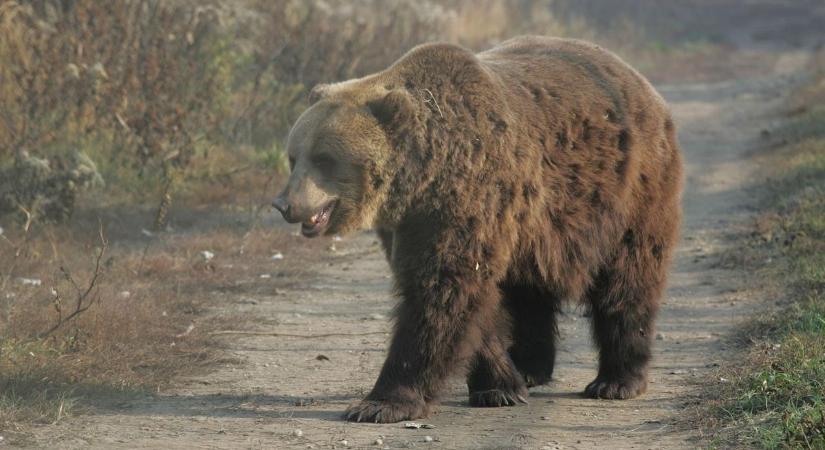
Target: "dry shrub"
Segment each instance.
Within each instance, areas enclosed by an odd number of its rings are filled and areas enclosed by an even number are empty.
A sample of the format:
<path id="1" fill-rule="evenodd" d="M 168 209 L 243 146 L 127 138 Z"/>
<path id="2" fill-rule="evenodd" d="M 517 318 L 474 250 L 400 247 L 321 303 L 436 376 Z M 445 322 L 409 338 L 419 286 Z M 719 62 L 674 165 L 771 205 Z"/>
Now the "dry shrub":
<path id="1" fill-rule="evenodd" d="M 118 143 L 142 164 L 152 157 L 184 162 L 195 143 L 213 122 L 226 79 L 219 62 L 212 57 L 221 50 L 220 36 L 214 31 L 218 21 L 217 12 L 208 8 L 194 8 L 172 2 L 153 0 L 129 0 L 121 2 L 101 2 L 86 0 L 71 2 L 43 1 L 27 3 L 5 0 L 0 6 L 0 59 L 3 63 L 4 134 L 0 135 L 0 150 L 7 152 L 23 149 L 39 149 L 57 140 L 78 139 L 89 133 L 117 133 Z"/>
<path id="2" fill-rule="evenodd" d="M 235 110 L 241 114 L 233 119 L 230 136 L 236 142 L 264 147 L 282 139 L 291 123 L 305 107 L 305 94 L 314 84 L 351 78 L 384 68 L 413 45 L 442 37 L 452 13 L 433 2 L 395 1 L 391 7 L 379 0 L 351 1 L 256 0 L 248 2 L 249 13 L 238 18 L 238 30 L 250 30 L 240 35 L 248 44 L 246 64 L 238 70 Z"/>
<path id="3" fill-rule="evenodd" d="M 214 8 L 157 0 L 129 0 L 118 2 L 79 0 L 74 2 L 1 0 L 0 5 L 0 81 L 0 163 L 26 152 L 40 158 L 62 157 L 78 150 L 87 154 L 102 168 L 105 177 L 118 181 L 115 185 L 144 176 L 146 171 L 165 172 L 172 168 L 185 166 L 199 147 L 219 139 L 218 124 L 223 116 L 229 72 L 226 57 L 226 36 L 217 32 L 219 17 Z"/>
<path id="4" fill-rule="evenodd" d="M 243 71 L 246 82 L 238 92 L 237 100 L 242 114 L 236 121 L 233 136 L 241 141 L 260 145 L 282 139 L 289 126 L 305 106 L 305 92 L 317 83 L 345 80 L 384 69 L 411 48 L 424 42 L 437 41 L 455 42 L 478 50 L 506 38 L 525 32 L 556 35 L 567 35 L 565 26 L 555 20 L 551 10 L 553 0 L 485 0 L 479 1 L 457 0 L 442 1 L 398 0 L 388 2 L 381 0 L 340 0 L 318 1 L 288 0 L 256 0 L 248 2 L 248 14 L 239 19 L 240 27 L 254 31 L 244 36 L 250 41 L 249 65 Z M 264 124 L 277 124 L 269 128 Z"/>
<path id="5" fill-rule="evenodd" d="M 67 155 L 50 160 L 33 157 L 24 151 L 20 151 L 14 159 L 13 163 L 5 167 L 0 166 L 0 216 L 15 214 L 23 219 L 25 228 L 29 228 L 33 222 L 61 222 L 67 220 L 72 214 L 77 196 L 82 192 L 89 189 L 99 187 L 104 184 L 95 164 L 84 154 L 76 151 Z"/>

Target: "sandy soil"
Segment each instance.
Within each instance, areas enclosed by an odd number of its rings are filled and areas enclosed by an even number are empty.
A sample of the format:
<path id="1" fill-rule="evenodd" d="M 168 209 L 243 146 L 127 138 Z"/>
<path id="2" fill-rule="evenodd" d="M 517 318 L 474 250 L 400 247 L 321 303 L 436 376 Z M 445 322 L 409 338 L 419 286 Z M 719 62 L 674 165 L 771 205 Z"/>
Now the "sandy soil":
<path id="1" fill-rule="evenodd" d="M 754 171 L 748 156 L 761 147 L 760 130 L 770 127 L 783 96 L 797 80 L 809 54 L 802 50 L 789 50 L 767 59 L 761 76 L 709 84 L 657 85 L 673 107 L 687 164 L 684 232 L 660 315 L 649 393 L 625 402 L 584 399 L 579 393 L 596 374 L 596 354 L 591 345 L 587 320 L 572 306 L 561 320 L 562 340 L 553 384 L 531 390 L 528 406 L 490 409 L 469 408 L 463 379 L 455 377 L 438 413 L 421 422 L 435 428 L 406 429 L 403 424 L 350 424 L 339 418 L 346 405 L 361 398 L 371 387 L 383 361 L 389 337 L 388 315 L 392 306 L 389 271 L 375 236 L 367 233 L 332 243 L 336 247 L 311 262 L 286 259 L 260 269 L 277 275 L 278 264 L 313 264 L 312 276 L 287 283 L 293 288 L 274 290 L 272 294 L 252 297 L 222 292 L 225 311 L 246 313 L 256 318 L 255 330 L 288 334 L 336 336 L 304 337 L 262 335 L 228 335 L 223 338 L 230 352 L 243 363 L 228 364 L 205 376 L 183 381 L 173 389 L 34 430 L 33 446 L 48 448 L 557 448 L 695 448 L 706 438 L 679 421 L 686 407 L 697 400 L 697 379 L 720 383 L 711 376 L 719 365 L 732 365 L 728 338 L 737 324 L 772 302 L 741 287 L 741 272 L 719 268 L 718 253 L 730 245 L 730 235 L 753 213 L 753 200 L 748 188 Z"/>

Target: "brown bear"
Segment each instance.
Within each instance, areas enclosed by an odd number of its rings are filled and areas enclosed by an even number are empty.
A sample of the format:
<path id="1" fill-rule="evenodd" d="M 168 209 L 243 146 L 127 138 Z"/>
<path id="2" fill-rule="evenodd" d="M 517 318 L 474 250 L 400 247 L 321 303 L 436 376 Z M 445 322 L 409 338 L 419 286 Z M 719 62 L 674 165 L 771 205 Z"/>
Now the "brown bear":
<path id="1" fill-rule="evenodd" d="M 394 335 L 383 369 L 367 398 L 349 408 L 344 416 L 351 421 L 392 422 L 427 416 L 449 374 L 465 366 L 471 406 L 502 406 L 525 402 L 528 387 L 548 383 L 553 373 L 558 316 L 562 301 L 581 301 L 590 313 L 594 337 L 600 351 L 598 375 L 583 391 L 592 398 L 627 399 L 644 392 L 654 321 L 679 227 L 682 163 L 670 113 L 662 98 L 640 74 L 600 46 L 576 40 L 520 36 L 478 55 L 455 45 L 429 44 L 416 47 L 384 71 L 358 79 L 314 88 L 310 106 L 290 131 L 287 148 L 292 171 L 286 188 L 273 203 L 290 223 L 302 222 L 303 235 L 339 234 L 366 228 L 376 228 L 385 248 L 400 299 L 396 309 Z"/>

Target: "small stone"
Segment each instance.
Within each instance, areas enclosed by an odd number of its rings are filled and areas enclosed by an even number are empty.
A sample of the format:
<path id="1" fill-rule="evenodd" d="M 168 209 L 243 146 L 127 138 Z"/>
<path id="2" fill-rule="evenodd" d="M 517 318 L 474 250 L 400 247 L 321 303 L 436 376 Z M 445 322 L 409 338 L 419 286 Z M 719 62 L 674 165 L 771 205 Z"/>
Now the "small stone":
<path id="1" fill-rule="evenodd" d="M 297 429 L 293 430 L 292 434 L 297 437 L 302 437 L 303 435 L 303 433 L 301 429 Z"/>
<path id="2" fill-rule="evenodd" d="M 428 436 L 424 436 L 424 442 L 433 442 L 433 438 L 431 436 L 427 435 Z"/>
<path id="3" fill-rule="evenodd" d="M 338 442 L 339 444 L 344 446 L 348 446 L 348 441 L 345 439 L 343 439 Z"/>
<path id="4" fill-rule="evenodd" d="M 421 429 L 419 428 L 428 429 L 432 429 L 436 428 L 434 425 L 430 424 L 423 424 L 416 422 L 406 422 L 404 425 L 405 428 L 410 429 Z"/>
<path id="5" fill-rule="evenodd" d="M 284 255 L 280 252 L 277 252 L 271 256 L 271 259 L 274 260 L 282 260 L 284 259 Z"/>
<path id="6" fill-rule="evenodd" d="M 383 445 L 384 442 L 382 438 L 378 437 L 380 438 L 376 438 L 374 442 L 374 445 Z"/>
<path id="7" fill-rule="evenodd" d="M 19 277 L 19 282 L 24 285 L 33 286 L 41 286 L 42 284 L 42 280 L 35 278 L 27 278 L 21 277 L 20 279 Z"/>
<path id="8" fill-rule="evenodd" d="M 657 333 L 655 338 L 657 339 L 655 340 L 660 340 L 660 341 L 665 339 L 665 335 L 664 334 L 660 332 L 661 333 Z"/>

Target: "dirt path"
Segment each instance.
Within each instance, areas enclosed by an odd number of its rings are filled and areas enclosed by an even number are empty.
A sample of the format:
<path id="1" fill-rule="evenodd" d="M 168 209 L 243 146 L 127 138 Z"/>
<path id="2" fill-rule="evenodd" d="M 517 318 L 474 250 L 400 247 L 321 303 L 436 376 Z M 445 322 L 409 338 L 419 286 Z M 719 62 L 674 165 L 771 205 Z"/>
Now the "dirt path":
<path id="1" fill-rule="evenodd" d="M 260 330 L 307 335 L 333 333 L 377 333 L 368 335 L 309 338 L 265 336 L 226 336 L 226 346 L 244 363 L 227 365 L 203 377 L 185 381 L 175 390 L 36 430 L 37 447 L 66 448 L 518 448 L 613 448 L 690 448 L 702 445 L 697 430 L 677 429 L 674 421 L 697 390 L 694 382 L 714 370 L 715 365 L 729 363 L 725 340 L 736 325 L 767 301 L 739 292 L 739 273 L 718 268 L 714 254 L 726 247 L 729 233 L 750 214 L 752 202 L 747 190 L 752 171 L 747 154 L 760 145 L 759 130 L 770 126 L 774 111 L 806 59 L 806 53 L 790 52 L 763 77 L 710 84 L 659 85 L 674 110 L 687 163 L 684 229 L 661 314 L 648 394 L 630 401 L 601 401 L 582 398 L 579 394 L 596 373 L 596 355 L 590 342 L 587 320 L 574 308 L 561 319 L 562 339 L 554 384 L 531 390 L 530 405 L 510 408 L 474 409 L 466 404 L 466 386 L 456 377 L 438 414 L 419 422 L 436 425 L 434 429 L 405 429 L 402 424 L 378 425 L 341 422 L 340 415 L 348 403 L 361 398 L 371 387 L 383 361 L 389 337 L 387 316 L 392 306 L 388 269 L 374 235 L 365 234 L 334 243 L 337 248 L 317 260 L 313 278 L 291 282 L 292 289 L 277 291 L 276 295 L 251 297 L 227 296 L 225 302 L 227 311 L 245 311 L 258 318 Z M 280 264 L 303 264 L 288 258 Z"/>

